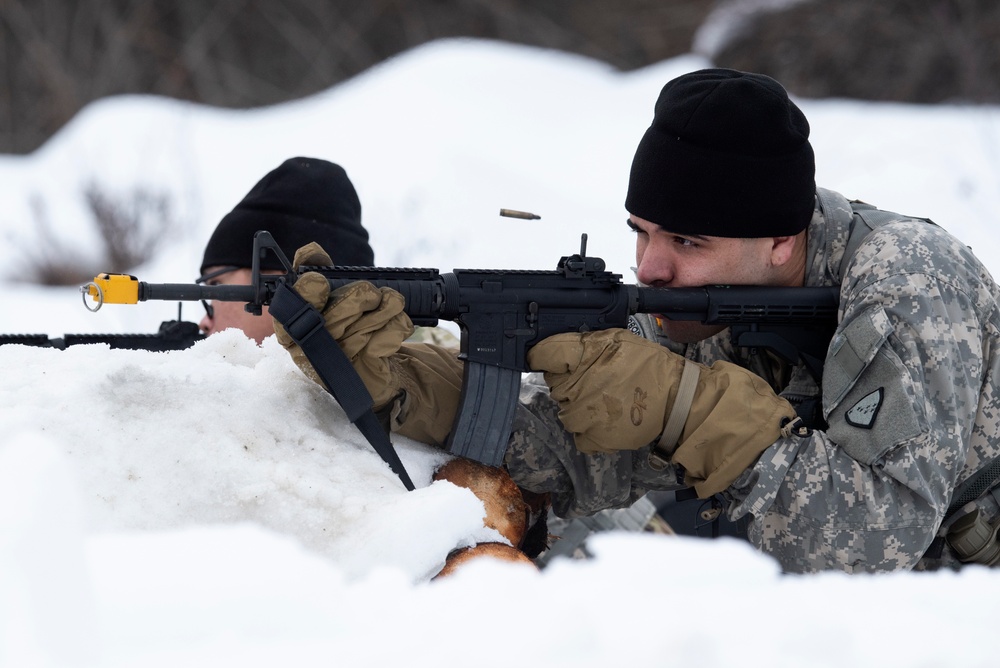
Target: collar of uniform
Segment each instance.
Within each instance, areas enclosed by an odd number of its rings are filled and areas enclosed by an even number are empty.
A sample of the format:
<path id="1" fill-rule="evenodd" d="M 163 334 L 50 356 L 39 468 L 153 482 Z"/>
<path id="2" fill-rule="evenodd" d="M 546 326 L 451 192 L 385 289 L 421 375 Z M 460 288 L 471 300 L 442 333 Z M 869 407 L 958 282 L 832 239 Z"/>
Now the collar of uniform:
<path id="1" fill-rule="evenodd" d="M 843 195 L 823 188 L 817 188 L 816 208 L 807 230 L 807 258 L 805 286 L 839 286 L 842 280 L 841 271 L 851 232 L 853 212 L 849 202 Z"/>

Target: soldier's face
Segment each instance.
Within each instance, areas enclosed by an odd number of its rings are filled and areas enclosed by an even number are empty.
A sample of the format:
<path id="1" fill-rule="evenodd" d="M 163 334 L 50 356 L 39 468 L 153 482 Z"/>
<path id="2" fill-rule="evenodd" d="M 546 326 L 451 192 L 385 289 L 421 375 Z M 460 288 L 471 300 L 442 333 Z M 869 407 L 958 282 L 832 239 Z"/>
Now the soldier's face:
<path id="1" fill-rule="evenodd" d="M 200 328 L 207 336 L 231 328 L 239 329 L 259 344 L 268 336 L 274 334 L 272 320 L 268 313 L 267 307 L 263 307 L 261 316 L 257 316 L 244 311 L 245 303 L 213 300 L 211 304 L 211 315 L 206 314 L 199 324 Z M 207 280 L 206 285 L 249 285 L 251 281 L 251 270 L 247 268 L 236 268 Z M 206 276 L 225 268 L 221 267 L 208 267 L 205 272 Z"/>
<path id="2" fill-rule="evenodd" d="M 773 252 L 774 238 L 742 239 L 673 233 L 651 222 L 631 215 L 627 223 L 636 235 L 636 278 L 642 284 L 654 287 L 698 287 L 710 285 L 780 285 L 779 275 L 773 264 Z M 725 329 L 722 325 L 706 325 L 691 321 L 670 321 L 660 317 L 662 328 L 672 340 L 682 343 L 690 343 L 705 339 Z"/>

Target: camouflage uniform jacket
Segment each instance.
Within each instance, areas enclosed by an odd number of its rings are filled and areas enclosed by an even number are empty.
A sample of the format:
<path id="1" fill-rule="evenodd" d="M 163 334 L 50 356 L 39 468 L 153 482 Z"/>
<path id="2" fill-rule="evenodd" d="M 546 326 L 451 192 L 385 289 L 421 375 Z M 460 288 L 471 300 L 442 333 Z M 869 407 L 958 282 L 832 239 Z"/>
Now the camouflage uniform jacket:
<path id="1" fill-rule="evenodd" d="M 956 487 L 1000 455 L 1000 320 L 997 286 L 985 268 L 966 246 L 931 222 L 881 211 L 818 188 L 817 206 L 808 231 L 806 286 L 840 286 L 839 323 L 827 354 L 821 389 L 802 366 L 789 367 L 768 355 L 732 347 L 727 332 L 695 344 L 680 345 L 665 339 L 652 317 L 637 318 L 640 332 L 688 358 L 708 364 L 723 358 L 755 371 L 794 405 L 819 397 L 827 427 L 804 436 L 781 437 L 726 492 L 730 519 L 751 515 L 748 539 L 760 550 L 775 557 L 787 572 L 821 571 L 874 572 L 960 565 L 943 540 L 936 540 Z M 552 492 L 556 513 L 571 516 L 628 504 L 648 490 L 680 487 L 675 471 L 656 472 L 647 465 L 648 448 L 629 453 L 589 456 L 566 450 L 573 438 L 558 428 L 555 404 L 545 396 L 543 384 L 526 382 L 507 461 L 514 479 L 529 489 Z M 1000 516 L 996 498 L 988 493 L 977 502 L 991 521 Z"/>

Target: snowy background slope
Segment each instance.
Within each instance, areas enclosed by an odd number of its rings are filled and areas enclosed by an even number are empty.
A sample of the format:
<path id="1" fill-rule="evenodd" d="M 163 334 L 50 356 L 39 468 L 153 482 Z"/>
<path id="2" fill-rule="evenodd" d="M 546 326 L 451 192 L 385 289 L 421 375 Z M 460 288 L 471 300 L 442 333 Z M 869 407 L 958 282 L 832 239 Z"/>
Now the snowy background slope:
<path id="1" fill-rule="evenodd" d="M 273 341 L 259 348 L 230 332 L 182 352 L 157 354 L 83 347 L 61 352 L 5 346 L 0 354 L 0 665 L 391 665 L 620 665 L 793 666 L 992 666 L 997 661 L 989 644 L 941 641 L 990 633 L 990 602 L 1000 591 L 1000 577 L 986 569 L 931 575 L 785 577 L 743 543 L 629 535 L 599 537 L 591 562 L 557 561 L 544 572 L 483 562 L 447 581 L 427 582 L 453 547 L 492 539 L 480 523 L 481 506 L 467 491 L 429 479 L 442 454 L 397 437 L 402 459 L 420 489 L 408 494 L 327 397 L 303 378 Z M 276 107 L 235 113 L 150 97 L 111 98 L 90 106 L 36 154 L 0 157 L 0 267 L 15 267 L 40 238 L 31 207 L 40 200 L 57 239 L 85 255 L 97 246 L 81 192 L 92 181 L 111 193 L 145 187 L 169 194 L 178 225 L 152 261 L 132 272 L 145 281 L 183 282 L 196 276 L 203 246 L 215 224 L 263 174 L 294 154 L 325 158 L 343 164 L 358 189 L 378 264 L 393 266 L 551 268 L 589 233 L 589 249 L 630 280 L 633 251 L 622 205 L 631 157 L 663 82 L 709 63 L 692 55 L 626 75 L 575 56 L 485 42 L 447 41 L 413 50 L 319 96 Z M 971 245 L 997 274 L 995 222 L 1000 215 L 1000 117 L 995 107 L 927 107 L 800 99 L 811 122 L 820 184 L 891 210 L 930 217 Z M 176 305 L 149 303 L 88 313 L 74 288 L 38 288 L 7 280 L 1 332 L 149 332 L 176 315 Z M 501 206 L 534 211 L 540 222 L 498 218 Z M 194 304 L 185 306 L 187 320 L 201 317 Z"/>

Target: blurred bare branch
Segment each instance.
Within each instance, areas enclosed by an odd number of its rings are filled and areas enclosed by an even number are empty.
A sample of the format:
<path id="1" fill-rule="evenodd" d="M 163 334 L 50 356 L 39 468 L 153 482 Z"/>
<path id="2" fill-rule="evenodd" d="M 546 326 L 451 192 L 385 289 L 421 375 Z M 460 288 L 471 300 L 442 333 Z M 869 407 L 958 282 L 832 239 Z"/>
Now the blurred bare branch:
<path id="1" fill-rule="evenodd" d="M 620 0 L 614 4 L 596 0 L 295 0 L 157 0 L 0 0 L 0 93 L 0 152 L 25 153 L 34 150 L 91 100 L 122 93 L 149 93 L 229 108 L 244 108 L 283 102 L 321 91 L 409 48 L 437 38 L 463 36 L 490 38 L 571 51 L 601 59 L 627 70 L 689 51 L 692 34 L 716 0 Z"/>
<path id="2" fill-rule="evenodd" d="M 921 103 L 957 102 L 1000 103 L 1000 4 L 993 0 L 882 0 L 878 3 L 859 0 L 813 0 L 792 5 L 785 10 L 760 13 L 741 33 L 712 55 L 717 65 L 761 72 L 777 78 L 797 95 L 816 98 L 837 97 Z"/>
<path id="3" fill-rule="evenodd" d="M 920 102 L 956 101 L 1000 102 L 1000 4 L 993 0 L 651 0 L 325 0 L 74 0 L 0 0 L 0 137 L 0 152 L 23 153 L 34 150 L 91 100 L 122 93 L 149 93 L 229 108 L 246 108 L 283 102 L 324 90 L 402 51 L 437 38 L 463 36 L 487 38 L 581 53 L 627 71 L 691 51 L 694 35 L 707 19 L 739 5 L 743 29 L 716 46 L 711 56 L 718 65 L 772 74 L 798 95 Z"/>
<path id="4" fill-rule="evenodd" d="M 87 259 L 75 248 L 75 244 L 60 238 L 54 233 L 44 198 L 36 194 L 30 200 L 35 238 L 30 242 L 22 242 L 17 254 L 20 264 L 7 274 L 13 280 L 51 286 L 81 285 L 101 272 L 125 273 L 151 259 L 157 247 L 176 225 L 169 196 L 139 187 L 123 195 L 113 195 L 94 182 L 90 182 L 81 193 L 92 216 L 91 222 L 101 243 L 99 253 Z"/>
<path id="5" fill-rule="evenodd" d="M 150 259 L 156 247 L 173 226 L 169 196 L 139 187 L 134 189 L 126 196 L 116 197 L 104 191 L 93 181 L 84 188 L 84 197 L 93 216 L 93 221 L 103 243 L 107 267 L 104 271 L 125 272 Z"/>
<path id="6" fill-rule="evenodd" d="M 35 194 L 30 199 L 30 203 L 36 240 L 20 248 L 16 256 L 18 260 L 8 273 L 8 277 L 16 282 L 33 283 L 48 286 L 78 285 L 93 278 L 94 273 L 88 273 L 87 264 L 83 257 L 68 244 L 62 241 L 54 234 L 45 202 L 41 196 Z"/>

